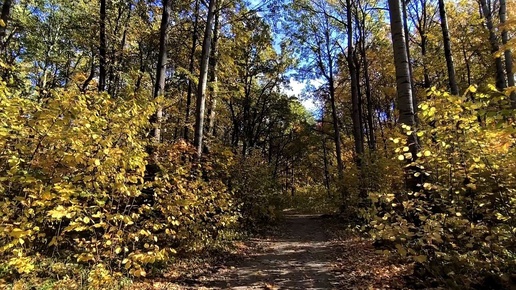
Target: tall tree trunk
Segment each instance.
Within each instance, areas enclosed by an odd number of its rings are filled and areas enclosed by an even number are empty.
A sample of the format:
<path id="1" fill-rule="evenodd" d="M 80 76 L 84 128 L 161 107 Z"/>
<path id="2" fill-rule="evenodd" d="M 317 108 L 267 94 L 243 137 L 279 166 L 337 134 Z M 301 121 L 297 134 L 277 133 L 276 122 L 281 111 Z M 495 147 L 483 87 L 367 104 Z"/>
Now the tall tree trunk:
<path id="1" fill-rule="evenodd" d="M 358 15 L 358 10 L 356 15 L 357 27 L 359 30 L 361 40 L 359 48 L 360 48 L 360 55 L 362 59 L 364 74 L 365 90 L 367 105 L 367 112 L 366 116 L 367 132 L 368 146 L 371 152 L 376 150 L 376 140 L 374 124 L 374 113 L 372 97 L 372 90 L 370 81 L 369 68 L 369 64 L 367 55 L 366 40 L 366 13 L 360 5 L 360 1 L 358 4 L 360 8 L 360 18 Z"/>
<path id="2" fill-rule="evenodd" d="M 162 0 L 162 4 L 163 8 L 162 17 L 160 27 L 160 44 L 158 56 L 158 61 L 157 66 L 156 77 L 153 94 L 154 98 L 164 95 L 165 90 L 165 86 L 167 63 L 167 34 L 168 26 L 171 10 L 170 0 Z M 156 127 L 154 128 L 153 137 L 155 142 L 158 143 L 161 141 L 161 122 L 163 115 L 163 111 L 162 107 L 158 107 L 156 114 L 152 117 Z"/>
<path id="3" fill-rule="evenodd" d="M 443 36 L 443 40 L 445 56 L 447 66 L 449 85 L 452 95 L 458 95 L 459 91 L 456 79 L 455 73 L 455 69 L 452 55 L 451 46 L 450 36 L 449 32 L 446 12 L 445 7 L 444 0 L 438 0 L 440 18 L 441 20 L 441 27 Z"/>
<path id="4" fill-rule="evenodd" d="M 223 3 L 219 3 L 215 15 L 213 36 L 210 61 L 211 70 L 210 81 L 212 85 L 211 90 L 211 102 L 210 107 L 208 111 L 208 120 L 207 133 L 210 135 L 215 136 L 215 124 L 216 112 L 218 93 L 218 76 L 217 72 L 218 68 L 218 52 L 219 30 L 219 20 L 220 14 L 219 10 Z M 222 2 L 222 0 L 219 1 Z"/>
<path id="5" fill-rule="evenodd" d="M 198 37 L 199 15 L 200 8 L 199 5 L 200 0 L 196 0 L 195 4 L 194 19 L 194 23 L 192 37 L 192 45 L 190 51 L 189 68 L 189 72 L 193 75 L 194 71 L 195 57 L 195 53 L 197 45 Z M 185 114 L 185 125 L 184 130 L 183 137 L 187 142 L 189 139 L 189 127 L 190 111 L 193 89 L 194 91 L 194 84 L 193 80 L 189 79 L 188 84 L 186 103 Z"/>
<path id="6" fill-rule="evenodd" d="M 410 45 L 410 40 L 409 35 L 407 15 L 406 4 L 408 0 L 401 0 L 402 14 L 403 18 L 402 18 L 405 46 L 408 61 L 408 65 L 411 81 L 412 98 L 412 102 L 414 110 L 414 118 L 417 124 L 417 116 L 415 108 L 417 108 L 417 97 L 414 83 L 412 80 L 413 73 L 413 69 L 411 60 Z"/>
<path id="7" fill-rule="evenodd" d="M 409 67 L 409 59 L 407 53 L 406 44 L 400 6 L 400 0 L 388 0 L 389 6 L 392 39 L 396 73 L 397 85 L 397 94 L 398 96 L 397 105 L 399 112 L 399 119 L 400 123 L 407 125 L 414 129 L 416 123 L 415 119 L 412 86 L 412 80 Z M 413 138 L 409 138 L 409 143 L 414 159 L 418 150 L 417 141 Z"/>
<path id="8" fill-rule="evenodd" d="M 352 9 L 351 2 L 350 0 L 346 0 L 347 16 L 348 47 L 347 58 L 348 67 L 351 79 L 351 89 L 352 111 L 353 135 L 354 136 L 356 160 L 358 166 L 362 165 L 361 164 L 361 160 L 363 152 L 363 135 L 361 122 L 362 122 L 361 116 L 360 99 L 359 99 L 357 69 L 355 66 L 355 56 L 353 44 L 353 32 Z"/>
<path id="9" fill-rule="evenodd" d="M 339 123 L 336 106 L 336 100 L 335 96 L 336 92 L 335 87 L 334 71 L 334 67 L 331 50 L 330 35 L 328 17 L 325 18 L 326 24 L 324 35 L 325 37 L 325 47 L 328 64 L 328 72 L 326 75 L 329 85 L 329 92 L 330 102 L 332 113 L 332 123 L 334 131 L 333 136 L 336 150 L 337 168 L 338 172 L 339 182 L 342 182 L 344 175 L 344 163 L 342 159 L 340 128 Z M 320 60 L 320 67 L 322 72 L 324 70 L 324 66 Z"/>
<path id="10" fill-rule="evenodd" d="M 208 67 L 213 30 L 213 26 L 216 3 L 216 0 L 209 0 L 208 12 L 202 47 L 200 72 L 196 104 L 196 115 L 194 145 L 197 150 L 197 155 L 200 160 L 202 155 L 203 143 L 204 116 L 206 99 L 206 92 L 208 72 Z"/>
<path id="11" fill-rule="evenodd" d="M 369 69 L 369 65 L 367 57 L 366 49 L 365 44 L 365 36 L 364 39 L 361 50 L 362 58 L 363 58 L 364 74 L 366 90 L 367 112 L 368 136 L 369 134 L 369 149 L 372 151 L 376 150 L 376 139 L 374 127 L 374 113 L 372 97 L 372 91 L 370 82 Z"/>
<path id="12" fill-rule="evenodd" d="M 400 0 L 388 0 L 390 17 L 391 30 L 397 83 L 397 94 L 398 96 L 397 105 L 399 112 L 399 122 L 410 127 L 412 132 L 407 139 L 407 145 L 410 151 L 412 160 L 416 160 L 419 150 L 419 146 L 416 133 L 416 117 L 415 119 L 412 79 L 411 73 L 409 67 L 409 58 L 407 54 L 406 43 L 404 32 L 402 16 L 400 4 Z M 420 182 L 420 177 L 414 176 L 417 171 L 421 177 L 421 171 L 416 167 L 411 166 L 406 169 L 405 176 L 405 185 L 408 190 L 415 191 L 419 190 Z"/>
<path id="13" fill-rule="evenodd" d="M 6 35 L 6 30 L 8 23 L 9 18 L 12 4 L 12 0 L 4 0 L 3 3 L 1 12 L 0 19 L 3 23 L 3 25 L 0 25 L 0 48 L 4 48 L 4 38 Z"/>
<path id="14" fill-rule="evenodd" d="M 513 60 L 511 50 L 507 47 L 506 47 L 509 40 L 508 37 L 508 33 L 506 27 L 505 27 L 507 19 L 507 15 L 506 0 L 500 0 L 500 9 L 499 13 L 502 30 L 502 43 L 505 49 L 504 52 L 505 61 L 505 65 L 507 77 L 509 87 L 515 87 L 515 82 L 513 68 L 512 63 L 513 65 Z M 516 93 L 512 92 L 510 96 L 513 109 L 516 109 Z"/>
<path id="15" fill-rule="evenodd" d="M 106 84 L 107 64 L 107 51 L 106 28 L 106 0 L 100 0 L 100 28 L 99 59 L 99 74 L 98 91 L 105 91 Z"/>
<path id="16" fill-rule="evenodd" d="M 499 51 L 499 47 L 498 40 L 494 28 L 492 16 L 492 12 L 491 7 L 488 7 L 486 0 L 480 0 L 481 7 L 483 15 L 485 19 L 485 23 L 489 33 L 489 40 L 491 48 L 491 51 L 493 55 Z M 502 90 L 506 88 L 505 75 L 503 67 L 502 59 L 499 57 L 495 57 L 496 77 L 496 85 L 497 89 Z"/>

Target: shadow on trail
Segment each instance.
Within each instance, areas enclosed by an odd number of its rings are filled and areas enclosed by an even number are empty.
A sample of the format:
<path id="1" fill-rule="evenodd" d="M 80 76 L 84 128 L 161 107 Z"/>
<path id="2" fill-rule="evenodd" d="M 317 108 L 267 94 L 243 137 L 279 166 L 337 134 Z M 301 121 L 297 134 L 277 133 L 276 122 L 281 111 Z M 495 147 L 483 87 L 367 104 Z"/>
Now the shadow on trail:
<path id="1" fill-rule="evenodd" d="M 287 216 L 284 223 L 279 232 L 269 238 L 252 240 L 253 253 L 229 263 L 211 275 L 200 277 L 195 281 L 195 289 L 333 289 L 337 289 L 338 281 L 332 273 L 332 264 L 336 259 L 336 248 L 332 246 L 330 239 L 325 233 L 324 223 L 328 221 L 314 215 L 302 215 L 292 214 Z"/>

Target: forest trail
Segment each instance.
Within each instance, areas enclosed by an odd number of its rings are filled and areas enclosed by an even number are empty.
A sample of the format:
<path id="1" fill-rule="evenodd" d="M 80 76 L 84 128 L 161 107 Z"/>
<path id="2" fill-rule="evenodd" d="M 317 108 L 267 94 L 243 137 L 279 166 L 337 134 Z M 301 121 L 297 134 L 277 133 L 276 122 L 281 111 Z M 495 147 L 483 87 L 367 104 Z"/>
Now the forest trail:
<path id="1" fill-rule="evenodd" d="M 181 275 L 172 281 L 146 284 L 150 287 L 139 284 L 137 290 L 158 289 L 269 289 L 406 289 L 402 277 L 408 273 L 407 267 L 388 260 L 385 256 L 376 253 L 371 241 L 344 230 L 341 221 L 335 218 L 316 215 L 289 213 L 278 229 L 263 238 L 254 238 L 244 243 L 238 251 L 214 264 L 205 263 L 202 267 L 196 266 L 195 274 Z"/>
<path id="2" fill-rule="evenodd" d="M 267 238 L 251 239 L 248 245 L 252 252 L 244 258 L 231 262 L 210 275 L 199 277 L 195 285 L 183 289 L 338 289 L 338 280 L 333 271 L 332 265 L 336 262 L 337 248 L 325 230 L 325 219 L 317 215 L 290 214 L 285 217 L 285 221 L 278 230 Z"/>

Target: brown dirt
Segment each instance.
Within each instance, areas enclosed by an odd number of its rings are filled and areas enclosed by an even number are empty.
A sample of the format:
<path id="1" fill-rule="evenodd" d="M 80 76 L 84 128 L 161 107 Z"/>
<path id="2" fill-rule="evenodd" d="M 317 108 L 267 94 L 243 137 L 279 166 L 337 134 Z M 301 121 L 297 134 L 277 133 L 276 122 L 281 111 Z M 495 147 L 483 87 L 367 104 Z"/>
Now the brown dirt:
<path id="1" fill-rule="evenodd" d="M 184 270 L 176 269 L 175 273 L 183 272 L 181 275 L 173 275 L 158 282 L 156 280 L 136 285 L 138 290 L 151 289 L 405 289 L 402 276 L 407 274 L 408 268 L 389 261 L 382 255 L 377 254 L 369 241 L 343 230 L 341 224 L 335 219 L 314 215 L 289 214 L 280 228 L 266 238 L 255 238 L 241 245 L 237 252 L 213 264 L 196 265 L 194 272 L 185 275 Z"/>

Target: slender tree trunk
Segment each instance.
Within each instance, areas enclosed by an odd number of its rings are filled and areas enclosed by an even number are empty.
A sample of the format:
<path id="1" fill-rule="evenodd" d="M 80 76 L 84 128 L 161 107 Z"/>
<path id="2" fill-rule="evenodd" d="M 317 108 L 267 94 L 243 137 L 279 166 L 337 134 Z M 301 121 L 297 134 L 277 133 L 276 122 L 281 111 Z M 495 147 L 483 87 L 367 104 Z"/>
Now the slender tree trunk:
<path id="1" fill-rule="evenodd" d="M 352 115 L 353 131 L 355 146 L 356 161 L 358 166 L 362 165 L 361 164 L 361 160 L 363 152 L 363 146 L 362 129 L 360 111 L 361 111 L 359 102 L 360 102 L 359 98 L 357 70 L 355 66 L 355 59 L 353 43 L 353 33 L 352 8 L 350 0 L 346 0 L 347 14 L 348 48 L 347 59 L 348 67 L 351 79 L 351 89 L 352 111 Z"/>
<path id="2" fill-rule="evenodd" d="M 337 167 L 338 172 L 339 182 L 342 182 L 344 175 L 344 164 L 342 158 L 340 129 L 336 106 L 335 89 L 334 69 L 331 49 L 329 25 L 327 16 L 325 19 L 326 23 L 325 32 L 324 31 L 325 39 L 325 47 L 328 64 L 328 72 L 326 75 L 329 85 L 329 92 L 330 102 L 332 114 L 334 134 L 333 134 L 336 151 Z M 320 66 L 322 71 L 324 70 L 324 66 L 320 60 Z"/>
<path id="3" fill-rule="evenodd" d="M 445 56 L 447 66 L 449 85 L 452 95 L 458 95 L 459 91 L 456 79 L 455 70 L 452 54 L 450 36 L 449 32 L 446 12 L 445 7 L 444 0 L 438 0 L 440 19 L 441 17 L 441 27 L 443 36 L 443 40 Z"/>
<path id="4" fill-rule="evenodd" d="M 154 98 L 164 95 L 165 90 L 165 86 L 167 63 L 167 34 L 168 26 L 171 10 L 170 3 L 172 2 L 169 0 L 162 0 L 162 4 L 163 8 L 162 17 L 160 27 L 160 44 L 158 56 L 158 61 L 157 66 L 156 77 L 153 94 Z M 158 143 L 161 141 L 161 122 L 163 115 L 163 111 L 162 107 L 158 107 L 156 114 L 153 117 L 153 122 L 155 126 L 153 136 L 155 142 Z"/>
<path id="5" fill-rule="evenodd" d="M 499 46 L 494 27 L 493 23 L 491 7 L 488 7 L 486 0 L 480 0 L 481 7 L 483 16 L 484 16 L 486 24 L 489 34 L 489 40 L 491 48 L 491 51 L 493 55 L 499 51 Z M 497 89 L 502 90 L 506 88 L 505 75 L 503 67 L 502 59 L 499 57 L 495 57 L 496 77 L 496 85 Z"/>
<path id="6" fill-rule="evenodd" d="M 98 91 L 105 91 L 106 84 L 107 64 L 107 51 L 106 28 L 106 0 L 100 0 L 100 34 L 99 57 L 99 74 Z"/>
<path id="7" fill-rule="evenodd" d="M 402 19 L 405 45 L 406 53 L 408 61 L 408 66 L 411 80 L 412 100 L 414 111 L 414 118 L 417 124 L 417 116 L 416 112 L 417 104 L 417 97 L 414 83 L 412 80 L 413 72 L 412 61 L 411 63 L 410 43 L 408 25 L 407 17 L 406 4 L 408 0 L 401 0 L 402 14 L 403 18 Z"/>
<path id="8" fill-rule="evenodd" d="M 372 91 L 370 82 L 369 69 L 369 65 L 365 45 L 365 41 L 364 41 L 361 49 L 363 61 L 364 69 L 364 74 L 366 90 L 367 110 L 367 118 L 369 141 L 369 148 L 372 152 L 376 150 L 376 139 L 374 127 L 374 113 L 372 97 Z"/>
<path id="9" fill-rule="evenodd" d="M 334 81 L 332 78 L 330 81 L 330 103 L 332 110 L 332 123 L 334 131 L 333 138 L 334 136 L 334 141 L 336 149 L 337 168 L 338 172 L 339 181 L 342 181 L 344 176 L 344 164 L 342 159 L 341 138 L 340 134 L 340 130 L 336 108 L 335 99 L 335 92 Z"/>
<path id="10" fill-rule="evenodd" d="M 85 93 L 90 83 L 94 77 L 95 73 L 95 52 L 94 48 L 92 48 L 91 65 L 90 69 L 90 73 L 88 77 L 83 84 L 81 88 L 81 92 Z"/>
<path id="11" fill-rule="evenodd" d="M 192 45 L 190 50 L 189 71 L 192 75 L 194 73 L 195 55 L 198 39 L 199 14 L 200 7 L 199 0 L 196 0 L 195 4 L 194 19 L 194 23 L 192 37 Z M 186 103 L 185 114 L 185 123 L 183 137 L 188 143 L 189 137 L 189 125 L 192 95 L 194 88 L 194 84 L 193 80 L 189 79 L 188 84 Z"/>
<path id="12" fill-rule="evenodd" d="M 9 18 L 12 4 L 12 0 L 4 0 L 3 3 L 1 12 L 0 19 L 3 23 L 3 25 L 0 25 L 0 48 L 2 48 L 5 46 L 4 43 L 4 39 L 6 35 L 6 30 L 8 23 Z"/>
<path id="13" fill-rule="evenodd" d="M 208 72 L 208 67 L 213 29 L 213 25 L 216 0 L 209 0 L 208 12 L 203 42 L 201 57 L 200 75 L 199 80 L 196 105 L 196 115 L 194 145 L 197 150 L 197 155 L 200 160 L 202 155 L 203 143 L 204 116 L 206 99 L 206 92 Z"/>
<path id="14" fill-rule="evenodd" d="M 211 90 L 211 105 L 208 111 L 208 122 L 207 133 L 210 135 L 215 136 L 215 124 L 216 112 L 218 93 L 218 52 L 219 30 L 219 19 L 220 15 L 219 10 L 223 3 L 219 3 L 217 10 L 215 14 L 214 27 L 210 61 L 211 70 L 210 81 L 212 85 Z"/>
<path id="15" fill-rule="evenodd" d="M 500 0 L 500 10 L 499 14 L 500 18 L 500 23 L 502 27 L 502 43 L 505 49 L 504 52 L 506 73 L 509 87 L 515 87 L 515 82 L 513 68 L 513 60 L 511 50 L 507 47 L 506 47 L 509 40 L 508 37 L 508 33 L 506 27 L 505 27 L 507 19 L 507 15 L 506 0 Z M 510 96 L 513 109 L 516 109 L 516 93 L 512 92 Z"/>

